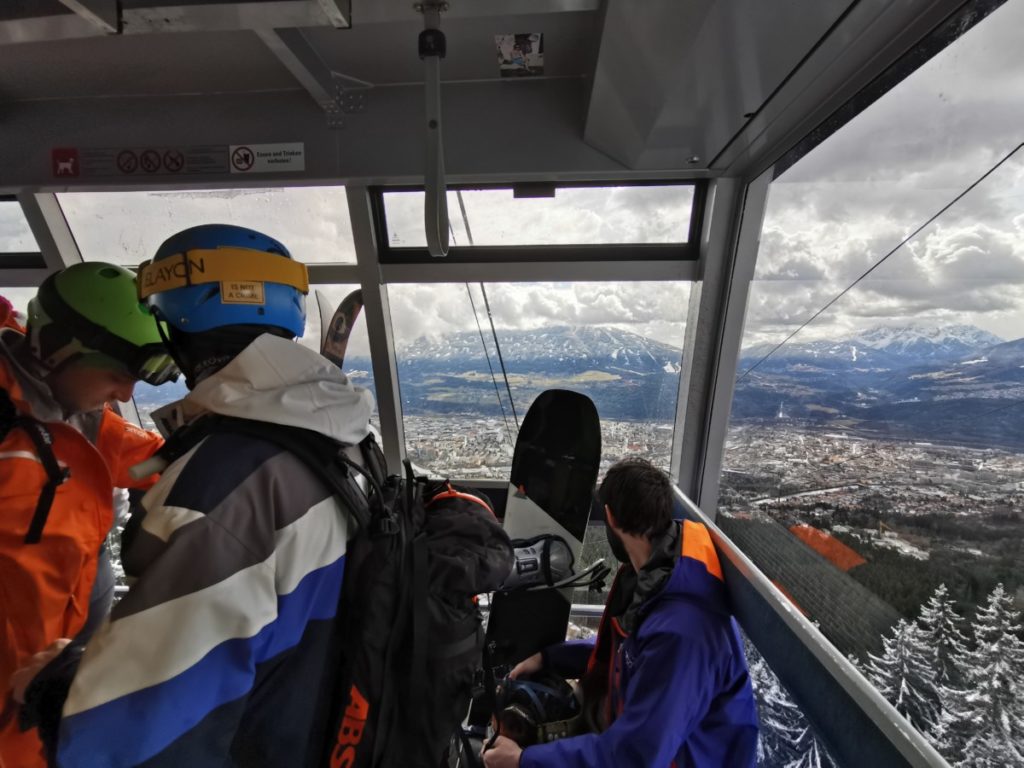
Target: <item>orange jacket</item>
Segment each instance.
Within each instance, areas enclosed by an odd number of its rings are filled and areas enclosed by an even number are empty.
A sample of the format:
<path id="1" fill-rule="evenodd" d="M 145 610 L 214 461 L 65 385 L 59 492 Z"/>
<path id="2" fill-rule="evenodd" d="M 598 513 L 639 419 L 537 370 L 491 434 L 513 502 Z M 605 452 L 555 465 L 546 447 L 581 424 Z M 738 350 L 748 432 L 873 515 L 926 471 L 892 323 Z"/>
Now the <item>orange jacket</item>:
<path id="1" fill-rule="evenodd" d="M 17 314 L 9 300 L 0 295 L 0 328 L 11 328 L 17 330 L 22 333 L 25 333 L 25 328 L 19 321 Z"/>
<path id="2" fill-rule="evenodd" d="M 8 686 L 11 674 L 60 637 L 75 637 L 87 618 L 99 551 L 113 522 L 112 494 L 115 487 L 148 488 L 156 481 L 155 475 L 139 482 L 129 477 L 128 468 L 151 456 L 163 444 L 160 437 L 134 426 L 107 407 L 102 416 L 95 446 L 70 424 L 49 421 L 44 425 L 52 437 L 52 450 L 61 468 L 69 470 L 66 480 L 58 487 L 39 542 L 26 544 L 25 539 L 47 476 L 36 448 L 25 429 L 14 427 L 0 443 L 0 593 L 0 708 L 15 716 L 0 726 L 0 768 L 38 768 L 45 765 L 35 731 L 19 732 Z M 6 389 L 19 414 L 32 414 L 8 361 L 0 355 L 0 387 Z"/>

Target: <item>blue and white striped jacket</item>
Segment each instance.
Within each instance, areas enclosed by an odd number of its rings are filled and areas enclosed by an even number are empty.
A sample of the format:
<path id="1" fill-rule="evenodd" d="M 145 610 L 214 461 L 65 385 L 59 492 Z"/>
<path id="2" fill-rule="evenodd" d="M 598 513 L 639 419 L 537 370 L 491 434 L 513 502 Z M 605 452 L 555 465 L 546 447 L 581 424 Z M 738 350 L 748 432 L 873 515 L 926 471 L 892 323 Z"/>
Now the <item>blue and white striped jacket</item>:
<path id="1" fill-rule="evenodd" d="M 326 741 L 328 706 L 338 645 L 336 616 L 348 541 L 353 525 L 328 488 L 299 460 L 272 443 L 232 434 L 213 434 L 171 465 L 142 502 L 147 512 L 140 531 L 124 558 L 125 571 L 137 580 L 90 642 L 64 708 L 57 758 L 63 768 L 142 766 L 302 766 L 314 764 Z M 262 336 L 220 372 L 201 382 L 173 411 L 187 420 L 207 411 L 317 429 L 345 442 L 356 443 L 367 434 L 372 399 L 315 352 L 274 336 Z"/>

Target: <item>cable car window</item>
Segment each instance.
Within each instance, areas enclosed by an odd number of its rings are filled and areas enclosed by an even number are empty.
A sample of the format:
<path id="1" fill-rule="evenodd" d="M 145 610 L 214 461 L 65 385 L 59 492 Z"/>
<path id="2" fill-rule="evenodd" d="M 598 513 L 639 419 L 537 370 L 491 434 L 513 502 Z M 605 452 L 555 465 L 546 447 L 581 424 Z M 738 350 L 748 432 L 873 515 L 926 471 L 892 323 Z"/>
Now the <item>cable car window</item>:
<path id="1" fill-rule="evenodd" d="M 692 184 L 670 185 L 552 187 L 543 190 L 538 187 L 451 190 L 446 194 L 453 246 L 607 245 L 612 244 L 684 244 L 691 240 L 691 218 L 694 206 L 695 188 Z M 383 191 L 388 247 L 395 249 L 426 246 L 424 227 L 424 191 Z"/>
<path id="2" fill-rule="evenodd" d="M 39 247 L 19 204 L 16 200 L 0 199 L 0 265 L 3 265 L 3 254 L 39 252 Z"/>
<path id="3" fill-rule="evenodd" d="M 1010 690 L 1024 678 L 1020 609 L 1024 607 L 1024 370 L 1024 148 L 1017 116 L 1024 65 L 1017 32 L 1024 24 L 1024 4 L 1008 2 L 776 178 L 769 189 L 724 458 L 717 524 L 953 765 L 983 755 L 995 764 L 1017 763 L 1024 725 L 990 713 L 1016 711 Z"/>
<path id="4" fill-rule="evenodd" d="M 592 397 L 602 420 L 602 469 L 630 454 L 645 456 L 667 470 L 670 455 L 690 284 L 686 282 L 633 283 L 457 284 L 398 284 L 388 286 L 408 455 L 417 464 L 449 477 L 507 479 L 519 425 L 534 397 L 548 388 L 568 388 Z"/>
<path id="5" fill-rule="evenodd" d="M 164 239 L 185 228 L 207 223 L 227 223 L 254 228 L 280 240 L 298 260 L 308 263 L 352 263 L 356 262 L 345 188 L 335 187 L 250 188 L 243 189 L 122 192 L 79 192 L 58 194 L 58 199 L 84 260 L 105 260 L 132 267 L 150 258 Z"/>

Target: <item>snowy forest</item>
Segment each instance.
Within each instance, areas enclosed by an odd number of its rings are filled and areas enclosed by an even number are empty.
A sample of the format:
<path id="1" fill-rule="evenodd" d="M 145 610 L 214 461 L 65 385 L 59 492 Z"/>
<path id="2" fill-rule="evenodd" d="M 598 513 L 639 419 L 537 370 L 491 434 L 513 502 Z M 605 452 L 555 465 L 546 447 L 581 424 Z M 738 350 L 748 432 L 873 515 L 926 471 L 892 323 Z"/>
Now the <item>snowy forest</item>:
<path id="1" fill-rule="evenodd" d="M 882 654 L 850 659 L 885 697 L 956 768 L 1024 768 L 1024 629 L 1019 612 L 1013 609 L 1013 598 L 998 584 L 969 624 L 957 611 L 945 585 L 940 585 L 926 602 L 915 620 L 900 620 L 883 640 Z M 824 746 L 817 741 L 805 717 L 750 641 L 744 641 L 761 722 L 759 765 L 763 768 L 830 768 L 833 764 Z"/>

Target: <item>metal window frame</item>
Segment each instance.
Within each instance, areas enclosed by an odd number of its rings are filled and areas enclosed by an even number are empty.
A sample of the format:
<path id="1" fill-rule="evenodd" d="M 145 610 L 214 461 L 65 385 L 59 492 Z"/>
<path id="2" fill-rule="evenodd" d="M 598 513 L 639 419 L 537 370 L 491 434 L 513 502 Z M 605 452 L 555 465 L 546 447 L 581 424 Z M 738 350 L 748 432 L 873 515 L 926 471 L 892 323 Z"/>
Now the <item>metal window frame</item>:
<path id="1" fill-rule="evenodd" d="M 746 633 L 792 696 L 833 758 L 842 766 L 948 766 L 943 758 L 920 733 L 916 731 L 840 651 L 833 646 L 824 636 L 686 494 L 674 486 L 677 498 L 684 507 L 688 518 L 704 524 L 709 531 L 719 556 L 733 608 Z"/>
<path id="2" fill-rule="evenodd" d="M 23 216 L 39 247 L 38 251 L 4 253 L 0 264 L 0 279 L 6 287 L 36 287 L 52 272 L 82 260 L 55 195 L 51 193 L 39 193 L 26 192 L 15 195 L 0 195 L 0 201 L 19 203 Z"/>
<path id="3" fill-rule="evenodd" d="M 547 263 L 570 264 L 578 271 L 580 263 L 621 262 L 696 262 L 700 256 L 698 243 L 704 220 L 708 184 L 706 179 L 672 179 L 614 180 L 610 179 L 550 182 L 455 184 L 448 187 L 448 191 L 479 190 L 508 190 L 546 188 L 552 190 L 578 188 L 662 186 L 693 187 L 693 199 L 686 242 L 650 244 L 597 244 L 505 246 L 451 246 L 447 256 L 440 259 L 430 255 L 426 247 L 392 247 L 389 242 L 384 195 L 390 192 L 422 192 L 425 188 L 414 185 L 380 185 L 370 187 L 377 241 L 380 246 L 379 259 L 381 264 L 414 264 Z"/>

